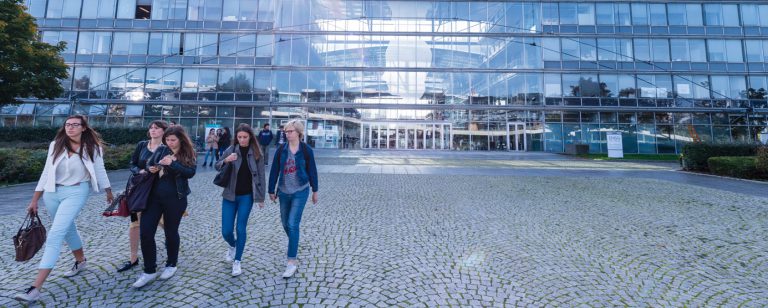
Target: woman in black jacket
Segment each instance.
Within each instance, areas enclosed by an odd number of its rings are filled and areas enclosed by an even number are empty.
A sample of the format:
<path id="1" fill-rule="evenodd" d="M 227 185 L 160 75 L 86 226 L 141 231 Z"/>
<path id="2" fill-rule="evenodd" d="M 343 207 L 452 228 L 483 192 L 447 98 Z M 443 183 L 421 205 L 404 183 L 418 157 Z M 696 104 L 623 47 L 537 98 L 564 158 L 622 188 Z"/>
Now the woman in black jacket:
<path id="1" fill-rule="evenodd" d="M 165 131 L 168 127 L 167 122 L 160 120 L 155 120 L 150 123 L 147 135 L 151 139 L 139 142 L 131 158 L 130 170 L 133 175 L 148 172 L 147 167 L 147 162 L 157 149 L 162 143 L 162 139 Z M 131 213 L 130 216 L 131 223 L 129 229 L 130 259 L 123 264 L 116 272 L 122 272 L 132 268 L 138 264 L 139 228 L 139 213 Z"/>
<path id="2" fill-rule="evenodd" d="M 156 250 L 155 235 L 161 216 L 163 216 L 166 241 L 167 257 L 166 265 L 159 278 L 164 280 L 170 278 L 175 274 L 180 243 L 178 231 L 181 218 L 188 205 L 187 196 L 191 192 L 187 181 L 194 176 L 196 171 L 196 156 L 191 141 L 182 126 L 175 126 L 167 129 L 164 134 L 163 139 L 164 146 L 159 147 L 148 161 L 148 171 L 158 175 L 154 180 L 153 186 L 149 194 L 146 208 L 140 219 L 140 228 L 141 248 L 144 259 L 144 272 L 133 285 L 134 288 L 140 288 L 158 277 L 156 262 Z"/>

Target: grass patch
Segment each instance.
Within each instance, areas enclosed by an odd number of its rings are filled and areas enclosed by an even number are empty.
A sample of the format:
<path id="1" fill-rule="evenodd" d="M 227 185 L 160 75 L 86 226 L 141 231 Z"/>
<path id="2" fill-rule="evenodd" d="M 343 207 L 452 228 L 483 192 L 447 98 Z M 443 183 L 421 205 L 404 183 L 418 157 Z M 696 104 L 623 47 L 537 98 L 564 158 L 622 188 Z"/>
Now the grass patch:
<path id="1" fill-rule="evenodd" d="M 608 154 L 581 154 L 575 156 L 577 157 L 586 159 L 601 160 L 640 160 L 657 161 L 661 161 L 678 162 L 680 157 L 676 154 L 624 154 L 624 158 L 608 158 Z"/>

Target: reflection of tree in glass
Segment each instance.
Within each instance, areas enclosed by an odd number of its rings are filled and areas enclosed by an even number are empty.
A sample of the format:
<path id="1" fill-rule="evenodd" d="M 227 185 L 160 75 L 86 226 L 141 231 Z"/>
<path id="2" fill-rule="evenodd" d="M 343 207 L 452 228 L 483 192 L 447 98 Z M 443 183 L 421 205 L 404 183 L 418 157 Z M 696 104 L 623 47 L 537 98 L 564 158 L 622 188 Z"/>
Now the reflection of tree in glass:
<path id="1" fill-rule="evenodd" d="M 755 90 L 756 89 L 750 87 L 747 90 L 741 91 L 741 96 L 750 99 L 766 99 L 766 89 L 762 88 Z"/>
<path id="2" fill-rule="evenodd" d="M 90 87 L 90 81 L 89 76 L 86 75 L 78 79 L 75 79 L 75 89 L 80 90 L 88 90 Z"/>
<path id="3" fill-rule="evenodd" d="M 251 82 L 245 74 L 240 73 L 231 78 L 230 76 L 229 80 L 224 83 L 217 86 L 217 91 L 228 92 L 251 92 L 252 87 Z"/>
<path id="4" fill-rule="evenodd" d="M 591 97 L 606 96 L 610 91 L 605 83 L 600 83 L 593 81 L 591 77 L 586 79 L 582 77 L 579 79 L 578 86 L 571 86 L 571 92 L 572 96 L 580 97 Z"/>
<path id="5" fill-rule="evenodd" d="M 619 91 L 619 97 L 634 97 L 636 93 L 636 89 L 634 88 L 625 88 L 620 90 Z"/>

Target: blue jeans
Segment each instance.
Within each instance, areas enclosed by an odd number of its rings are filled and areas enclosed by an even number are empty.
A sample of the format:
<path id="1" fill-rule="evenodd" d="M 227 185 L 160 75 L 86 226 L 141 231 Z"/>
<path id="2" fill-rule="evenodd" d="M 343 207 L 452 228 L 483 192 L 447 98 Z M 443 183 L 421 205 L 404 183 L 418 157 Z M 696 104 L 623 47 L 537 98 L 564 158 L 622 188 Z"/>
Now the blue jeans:
<path id="1" fill-rule="evenodd" d="M 251 212 L 253 205 L 253 197 L 251 193 L 244 195 L 238 195 L 234 202 L 229 200 L 223 199 L 222 204 L 222 234 L 225 241 L 232 247 L 236 247 L 236 254 L 234 260 L 241 261 L 246 239 L 246 230 L 250 212 Z M 235 219 L 237 222 L 237 238 L 235 239 L 234 231 Z"/>
<path id="2" fill-rule="evenodd" d="M 42 258 L 38 268 L 41 269 L 52 269 L 59 258 L 61 247 L 65 240 L 70 250 L 74 251 L 82 248 L 83 244 L 75 223 L 75 221 L 85 204 L 89 195 L 90 185 L 87 180 L 78 185 L 68 186 L 57 186 L 55 192 L 44 192 L 43 196 L 43 200 L 49 214 L 52 218 L 52 223 L 48 233 Z"/>
<path id="3" fill-rule="evenodd" d="M 206 152 L 206 154 L 204 160 L 204 165 L 208 162 L 208 158 L 210 154 L 212 160 L 211 162 L 212 164 L 216 162 L 216 158 L 219 157 L 218 150 L 211 147 Z"/>
<path id="4" fill-rule="evenodd" d="M 308 198 L 310 189 L 309 187 L 301 191 L 291 194 L 286 194 L 278 191 L 278 196 L 280 204 L 280 208 L 281 220 L 284 230 L 288 237 L 288 246 L 287 257 L 289 260 L 293 260 L 297 257 L 300 232 L 300 224 L 303 211 Z"/>

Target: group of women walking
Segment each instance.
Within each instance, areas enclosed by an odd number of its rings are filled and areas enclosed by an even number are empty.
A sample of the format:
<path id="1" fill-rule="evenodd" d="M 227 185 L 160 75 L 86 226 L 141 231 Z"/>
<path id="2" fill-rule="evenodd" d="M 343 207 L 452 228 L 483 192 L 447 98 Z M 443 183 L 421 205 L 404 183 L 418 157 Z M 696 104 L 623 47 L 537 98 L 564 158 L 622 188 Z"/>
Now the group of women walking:
<path id="1" fill-rule="evenodd" d="M 231 274 L 236 277 L 242 274 L 242 259 L 246 244 L 248 218 L 255 202 L 262 209 L 267 193 L 272 202 L 279 200 L 281 224 L 288 238 L 286 266 L 281 277 L 290 278 L 298 271 L 298 259 L 299 227 L 304 207 L 310 196 L 313 203 L 318 201 L 318 176 L 312 148 L 301 142 L 304 130 L 303 122 L 292 120 L 283 126 L 287 143 L 277 147 L 272 163 L 268 183 L 265 172 L 265 159 L 252 128 L 242 123 L 235 131 L 232 145 L 227 147 L 216 161 L 215 168 L 230 176 L 222 192 L 222 236 L 226 245 L 223 251 L 225 260 L 231 263 Z M 188 197 L 191 193 L 189 181 L 196 173 L 196 154 L 192 143 L 183 127 L 157 120 L 149 123 L 147 140 L 139 142 L 132 156 L 130 170 L 133 175 L 148 174 L 154 177 L 145 210 L 131 214 L 129 232 L 130 258 L 116 270 L 123 273 L 140 264 L 138 252 L 140 246 L 144 270 L 133 284 L 133 288 L 140 288 L 157 279 L 163 280 L 172 278 L 178 269 L 180 243 L 179 226 L 189 204 Z M 90 191 L 105 191 L 108 204 L 113 201 L 111 186 L 104 166 L 102 141 L 100 135 L 90 127 L 85 116 L 74 115 L 67 118 L 49 147 L 45 166 L 28 208 L 31 213 L 38 212 L 38 200 L 42 197 L 52 221 L 39 266 L 37 277 L 31 286 L 15 297 L 18 301 L 33 302 L 40 298 L 43 284 L 58 260 L 62 244 L 66 242 L 75 257 L 75 263 L 63 276 L 75 276 L 87 268 L 82 241 L 74 222 L 85 205 Z M 162 271 L 158 272 L 155 236 L 158 226 L 164 227 L 167 258 Z"/>

